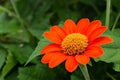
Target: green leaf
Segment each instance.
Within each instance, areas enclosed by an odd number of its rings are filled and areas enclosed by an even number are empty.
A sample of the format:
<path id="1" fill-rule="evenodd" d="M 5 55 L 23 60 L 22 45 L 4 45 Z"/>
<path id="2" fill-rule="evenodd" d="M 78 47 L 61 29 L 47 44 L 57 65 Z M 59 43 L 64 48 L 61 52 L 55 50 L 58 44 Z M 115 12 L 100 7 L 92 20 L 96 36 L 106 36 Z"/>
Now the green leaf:
<path id="1" fill-rule="evenodd" d="M 19 75 L 18 76 L 19 80 L 52 80 L 56 78 L 56 73 L 55 73 L 44 65 L 40 64 L 41 65 L 31 66 L 27 67 L 19 68 Z"/>
<path id="2" fill-rule="evenodd" d="M 19 72 L 18 76 L 19 80 L 71 80 L 69 78 L 70 74 L 68 73 L 67 72 L 63 66 L 64 65 L 61 65 L 53 69 L 51 69 L 46 65 L 43 64 L 39 62 L 37 65 L 27 66 L 29 67 L 23 67 L 19 68 Z"/>
<path id="3" fill-rule="evenodd" d="M 50 13 L 48 14 L 46 14 L 45 17 L 40 17 L 40 19 L 36 20 L 34 20 L 34 21 L 29 29 L 29 30 L 33 36 L 34 36 L 38 39 L 40 40 L 41 38 L 41 36 L 45 30 L 49 27 L 50 27 L 49 22 L 50 17 L 54 14 Z"/>
<path id="4" fill-rule="evenodd" d="M 31 60 L 40 55 L 40 52 L 43 47 L 50 43 L 46 38 L 41 38 L 41 40 L 39 41 L 37 46 L 27 61 L 26 64 L 28 64 Z"/>
<path id="5" fill-rule="evenodd" d="M 18 77 L 18 68 L 17 67 L 13 67 L 15 68 L 11 70 L 9 74 L 5 77 L 5 79 L 2 77 L 1 76 L 0 80 L 18 80 L 17 75 Z"/>
<path id="6" fill-rule="evenodd" d="M 99 58 L 95 59 L 95 61 L 103 61 L 109 63 L 114 63 L 115 66 L 117 65 L 115 64 L 120 65 L 120 43 L 119 39 L 120 41 L 120 36 L 118 32 L 118 31 L 119 29 L 120 30 L 119 28 L 118 30 L 113 30 L 115 31 L 113 32 L 108 31 L 108 32 L 104 34 L 110 36 L 112 39 L 113 37 L 114 42 L 110 44 L 103 46 L 104 50 L 104 54 Z M 113 68 L 118 71 L 118 67 L 115 67 Z M 115 69 L 115 68 L 116 68 L 117 69 Z"/>
<path id="7" fill-rule="evenodd" d="M 25 30 L 21 29 L 17 30 L 19 31 L 13 32 L 11 33 L 6 36 L 7 37 L 12 39 L 17 40 L 24 42 L 29 42 L 30 38 L 28 34 Z"/>
<path id="8" fill-rule="evenodd" d="M 62 20 L 65 21 L 66 19 L 73 19 L 74 20 L 77 21 L 79 17 L 80 18 L 81 17 L 81 13 L 78 13 L 77 9 L 76 11 L 73 11 L 70 9 L 69 5 L 73 5 L 72 3 L 75 3 L 76 1 L 69 0 L 69 2 L 65 0 L 65 1 L 62 1 L 63 2 L 59 1 L 60 0 L 54 1 L 55 4 L 53 5 L 53 8 L 55 10 L 55 12 L 57 12 L 59 18 L 60 18 L 60 21 L 62 21 Z M 74 9 L 75 7 L 72 8 Z M 74 5 L 75 5 L 75 4 Z M 56 5 L 57 5 L 57 6 Z"/>
<path id="9" fill-rule="evenodd" d="M 4 78 L 11 70 L 17 63 L 14 57 L 10 51 L 8 51 L 8 53 L 6 63 L 3 68 L 2 71 L 2 77 Z"/>
<path id="10" fill-rule="evenodd" d="M 1 75 L 0 80 L 4 80 L 4 79 Z"/>
<path id="11" fill-rule="evenodd" d="M 6 52 L 2 49 L 0 49 L 0 69 L 1 69 L 5 61 L 6 57 Z"/>
<path id="12" fill-rule="evenodd" d="M 18 24 L 14 21 L 6 21 L 4 22 L 0 22 L 0 34 L 6 33 L 10 33 L 14 32 L 19 31 L 20 28 L 21 30 L 21 27 L 17 25 Z"/>
<path id="13" fill-rule="evenodd" d="M 116 71 L 120 72 L 120 64 L 114 64 L 113 69 Z"/>
<path id="14" fill-rule="evenodd" d="M 2 46 L 3 46 L 7 49 L 11 51 L 17 61 L 18 61 L 22 64 L 23 64 L 27 61 L 33 50 L 33 49 L 30 45 L 22 43 L 20 44 L 2 44 Z"/>
<path id="15" fill-rule="evenodd" d="M 22 15 L 20 16 L 26 20 L 30 20 L 34 18 L 34 19 L 38 19 L 42 17 L 44 16 L 42 15 L 46 15 L 45 14 L 51 7 L 51 5 L 53 1 L 51 2 L 48 1 L 50 0 L 41 1 L 43 0 L 34 0 L 36 1 L 32 0 L 25 0 L 23 1 L 19 0 L 17 1 L 16 2 L 16 6 L 18 10 L 19 14 L 20 14 Z M 32 3 L 32 7 L 31 5 Z"/>

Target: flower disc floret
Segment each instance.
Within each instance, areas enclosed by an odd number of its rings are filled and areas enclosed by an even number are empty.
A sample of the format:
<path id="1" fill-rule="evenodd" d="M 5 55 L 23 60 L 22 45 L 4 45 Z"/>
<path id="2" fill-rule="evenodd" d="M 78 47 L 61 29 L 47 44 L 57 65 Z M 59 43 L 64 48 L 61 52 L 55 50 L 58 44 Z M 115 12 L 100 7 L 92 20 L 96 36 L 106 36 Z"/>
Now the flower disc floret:
<path id="1" fill-rule="evenodd" d="M 72 33 L 74 34 L 69 34 L 69 35 L 65 37 L 62 43 L 62 45 L 61 45 L 64 52 L 65 53 L 69 55 L 73 55 L 80 54 L 84 52 L 88 45 L 88 40 L 86 36 L 79 33 Z"/>

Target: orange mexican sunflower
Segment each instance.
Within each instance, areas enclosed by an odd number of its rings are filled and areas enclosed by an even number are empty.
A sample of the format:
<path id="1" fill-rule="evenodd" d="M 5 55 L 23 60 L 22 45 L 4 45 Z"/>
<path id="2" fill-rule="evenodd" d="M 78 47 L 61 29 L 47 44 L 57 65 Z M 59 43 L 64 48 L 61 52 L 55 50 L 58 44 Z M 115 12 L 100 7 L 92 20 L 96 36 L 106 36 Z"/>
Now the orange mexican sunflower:
<path id="1" fill-rule="evenodd" d="M 92 58 L 96 58 L 100 57 L 103 53 L 103 48 L 102 50 L 101 45 L 110 43 L 111 41 L 112 43 L 112 39 L 106 36 L 99 36 L 104 32 L 105 32 L 107 28 L 106 26 L 102 26 L 100 21 L 99 20 L 95 20 L 91 22 L 86 18 L 82 18 L 84 19 L 79 20 L 77 24 L 76 24 L 70 19 L 66 20 L 64 24 L 64 28 L 62 28 L 59 26 L 53 26 L 50 28 L 50 32 L 44 32 L 44 36 L 49 40 L 52 42 L 52 43 L 46 46 L 42 49 L 41 54 L 45 54 L 44 55 L 41 60 L 43 62 L 41 63 L 47 64 L 48 62 L 49 67 L 52 68 L 56 67 L 57 66 L 63 62 L 65 61 L 65 67 L 67 71 L 72 72 L 78 67 L 78 63 L 79 64 L 85 65 L 89 63 L 91 57 Z"/>

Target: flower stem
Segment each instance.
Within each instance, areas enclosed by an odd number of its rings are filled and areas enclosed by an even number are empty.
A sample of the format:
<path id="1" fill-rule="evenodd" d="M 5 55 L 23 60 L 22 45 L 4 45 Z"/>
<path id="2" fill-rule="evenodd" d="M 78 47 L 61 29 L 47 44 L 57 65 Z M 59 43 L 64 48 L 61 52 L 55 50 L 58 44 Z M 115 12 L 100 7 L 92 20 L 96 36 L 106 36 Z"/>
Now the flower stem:
<path id="1" fill-rule="evenodd" d="M 119 12 L 115 20 L 115 21 L 111 30 L 113 32 L 119 19 L 120 18 L 120 14 Z"/>
<path id="2" fill-rule="evenodd" d="M 111 78 L 112 80 L 116 80 L 112 75 L 107 72 L 107 76 Z"/>
<path id="3" fill-rule="evenodd" d="M 15 15 L 17 16 L 14 16 L 18 19 L 21 24 L 21 26 L 24 27 L 22 28 L 26 30 L 26 27 L 25 29 L 24 25 L 28 27 L 29 26 L 30 26 L 27 22 L 22 19 L 16 7 L 14 0 L 10 0 L 11 3 L 14 11 L 15 11 Z"/>
<path id="4" fill-rule="evenodd" d="M 90 80 L 90 78 L 87 67 L 86 65 L 79 65 L 80 70 L 81 68 L 81 72 L 82 72 L 85 79 L 86 80 Z"/>
<path id="5" fill-rule="evenodd" d="M 106 21 L 105 25 L 108 26 L 109 26 L 110 16 L 110 10 L 111 0 L 105 0 L 107 1 L 106 4 Z"/>
<path id="6" fill-rule="evenodd" d="M 30 26 L 26 21 L 22 19 L 19 13 L 15 4 L 14 0 L 10 0 L 12 6 L 16 16 L 15 16 L 18 20 L 20 22 L 21 26 L 23 29 L 24 30 L 26 31 L 30 38 L 31 34 L 32 35 L 28 29 L 26 28 Z"/>
<path id="7" fill-rule="evenodd" d="M 22 26 L 23 26 L 23 23 L 19 14 L 15 4 L 13 0 L 10 0 L 13 8 L 17 16 L 19 21 L 20 21 Z"/>

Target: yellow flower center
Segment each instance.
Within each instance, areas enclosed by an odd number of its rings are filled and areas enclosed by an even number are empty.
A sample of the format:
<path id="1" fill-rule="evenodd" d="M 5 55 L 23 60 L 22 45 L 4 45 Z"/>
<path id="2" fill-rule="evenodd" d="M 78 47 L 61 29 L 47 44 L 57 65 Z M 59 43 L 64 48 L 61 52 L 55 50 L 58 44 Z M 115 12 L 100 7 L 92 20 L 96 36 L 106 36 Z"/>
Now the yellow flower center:
<path id="1" fill-rule="evenodd" d="M 65 53 L 69 55 L 73 55 L 80 54 L 84 52 L 88 45 L 88 40 L 86 36 L 82 34 L 78 33 L 73 33 L 65 37 L 63 41 L 61 46 L 64 52 Z"/>

